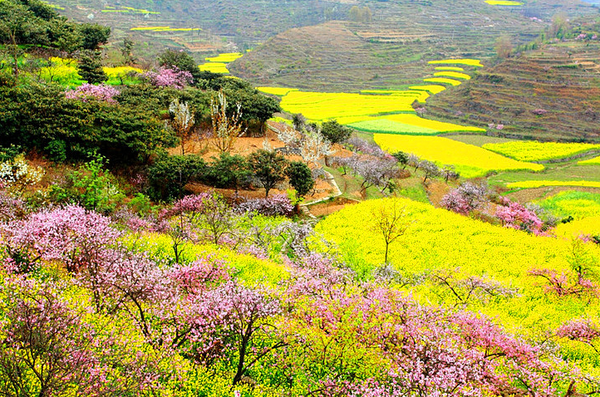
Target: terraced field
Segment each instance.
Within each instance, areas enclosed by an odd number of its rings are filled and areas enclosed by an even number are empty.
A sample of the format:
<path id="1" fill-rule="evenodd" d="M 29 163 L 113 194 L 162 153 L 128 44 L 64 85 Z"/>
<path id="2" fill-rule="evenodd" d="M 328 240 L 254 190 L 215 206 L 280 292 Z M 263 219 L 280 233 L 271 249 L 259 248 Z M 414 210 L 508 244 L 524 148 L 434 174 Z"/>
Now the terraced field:
<path id="1" fill-rule="evenodd" d="M 523 16 L 524 8 L 493 6 L 481 1 L 455 1 L 450 8 L 445 2 L 428 2 L 394 1 L 394 2 L 369 2 L 373 15 L 373 23 L 358 23 L 335 21 L 320 25 L 295 29 L 277 35 L 251 54 L 233 63 L 230 70 L 235 74 L 248 79 L 259 85 L 280 85 L 320 91 L 357 91 L 361 89 L 405 89 L 409 85 L 421 84 L 423 76 L 422 70 L 426 61 L 451 58 L 466 58 L 487 59 L 495 55 L 494 47 L 498 36 L 509 35 L 514 45 L 532 41 L 546 25 Z M 577 1 L 544 1 L 528 7 L 527 11 L 547 20 L 558 11 L 565 11 L 571 15 L 597 12 Z"/>
<path id="2" fill-rule="evenodd" d="M 548 44 L 537 50 L 524 53 L 518 57 L 508 59 L 493 67 L 479 72 L 474 78 L 448 93 L 443 92 L 428 101 L 427 110 L 430 115 L 447 121 L 468 119 L 477 124 L 499 123 L 505 125 L 500 135 L 549 140 L 600 142 L 600 112 L 600 79 L 598 73 L 600 66 L 597 55 L 600 51 L 600 44 L 597 40 L 583 41 L 572 40 L 562 43 Z"/>

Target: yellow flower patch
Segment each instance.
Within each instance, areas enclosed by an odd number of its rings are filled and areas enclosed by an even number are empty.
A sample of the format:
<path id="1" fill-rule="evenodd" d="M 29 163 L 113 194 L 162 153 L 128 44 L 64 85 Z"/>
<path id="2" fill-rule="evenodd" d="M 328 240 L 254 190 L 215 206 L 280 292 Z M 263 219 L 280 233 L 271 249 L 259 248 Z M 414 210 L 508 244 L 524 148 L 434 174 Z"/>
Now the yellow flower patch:
<path id="1" fill-rule="evenodd" d="M 434 76 L 446 77 L 450 77 L 455 78 L 466 80 L 470 80 L 471 78 L 472 77 L 467 74 L 458 72 L 450 71 L 442 71 L 434 73 Z"/>
<path id="2" fill-rule="evenodd" d="M 525 170 L 540 171 L 544 169 L 543 165 L 517 161 L 502 156 L 479 147 L 441 137 L 411 136 L 383 134 L 374 134 L 375 141 L 385 150 L 389 152 L 401 151 L 415 154 L 421 158 L 435 162 L 440 165 L 450 164 L 455 166 L 458 172 L 463 176 L 468 178 L 484 176 L 491 171 L 512 170 Z"/>
<path id="3" fill-rule="evenodd" d="M 434 77 L 432 78 L 427 78 L 423 80 L 424 82 L 439 83 L 449 84 L 453 86 L 457 86 L 461 84 L 461 82 L 459 81 L 447 78 L 439 77 Z"/>
<path id="4" fill-rule="evenodd" d="M 438 60 L 430 61 L 427 63 L 432 64 L 437 64 L 464 65 L 478 67 L 483 67 L 480 60 L 474 59 L 448 59 L 446 60 Z"/>
<path id="5" fill-rule="evenodd" d="M 600 144 L 572 143 L 542 142 L 534 141 L 512 141 L 512 142 L 489 144 L 482 145 L 484 148 L 517 160 L 526 161 L 539 161 L 566 158 L 578 154 L 600 149 Z"/>

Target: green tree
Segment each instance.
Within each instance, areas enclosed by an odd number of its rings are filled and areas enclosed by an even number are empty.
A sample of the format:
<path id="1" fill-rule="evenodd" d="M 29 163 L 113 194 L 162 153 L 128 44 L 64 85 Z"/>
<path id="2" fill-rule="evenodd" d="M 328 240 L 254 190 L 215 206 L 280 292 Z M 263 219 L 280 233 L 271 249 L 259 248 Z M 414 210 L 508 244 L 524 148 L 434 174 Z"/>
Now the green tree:
<path id="1" fill-rule="evenodd" d="M 148 170 L 148 179 L 150 187 L 150 196 L 154 199 L 168 201 L 183 197 L 186 185 L 193 181 L 202 179 L 206 173 L 207 169 L 206 162 L 198 155 L 174 156 L 164 155 L 158 159 L 154 163 Z"/>
<path id="2" fill-rule="evenodd" d="M 286 175 L 289 179 L 290 183 L 294 188 L 297 192 L 298 196 L 303 197 L 314 187 L 315 183 L 310 169 L 305 163 L 296 161 L 290 163 L 285 172 Z"/>
<path id="3" fill-rule="evenodd" d="M 402 169 L 405 169 L 408 164 L 409 160 L 409 156 L 407 153 L 400 151 L 396 152 L 391 154 L 398 162 L 398 163 L 402 165 Z"/>
<path id="4" fill-rule="evenodd" d="M 265 197 L 267 197 L 271 189 L 278 183 L 285 180 L 285 171 L 289 163 L 284 156 L 275 152 L 262 149 L 260 149 L 251 154 L 248 158 L 249 169 L 253 172 L 254 176 L 259 180 L 265 189 Z"/>
<path id="5" fill-rule="evenodd" d="M 108 80 L 108 77 L 102 68 L 101 53 L 97 51 L 87 50 L 83 50 L 80 55 L 79 59 L 78 70 L 82 78 L 91 84 L 101 83 Z"/>
<path id="6" fill-rule="evenodd" d="M 136 61 L 133 55 L 133 53 L 134 41 L 127 37 L 123 39 L 123 43 L 120 49 L 124 60 L 123 61 L 125 65 L 133 65 Z"/>
<path id="7" fill-rule="evenodd" d="M 90 50 L 94 51 L 98 50 L 100 46 L 108 42 L 111 32 L 110 27 L 94 24 L 85 23 L 77 25 L 77 29 L 81 36 L 81 48 L 85 50 Z"/>
<path id="8" fill-rule="evenodd" d="M 209 181 L 211 185 L 220 188 L 234 188 L 237 194 L 239 188 L 252 174 L 248 167 L 249 166 L 245 158 L 239 155 L 231 155 L 228 153 L 220 153 L 218 158 L 213 157 L 213 161 L 210 166 L 209 173 Z"/>
<path id="9" fill-rule="evenodd" d="M 332 143 L 341 143 L 347 140 L 350 136 L 353 131 L 349 128 L 344 126 L 338 123 L 337 120 L 331 120 L 323 123 L 321 127 L 321 134 L 328 140 Z"/>
<path id="10" fill-rule="evenodd" d="M 194 78 L 194 82 L 202 78 L 203 74 L 199 69 L 197 63 L 194 59 L 189 53 L 182 51 L 170 50 L 166 50 L 158 56 L 158 61 L 159 65 L 164 67 L 171 68 L 177 68 L 181 70 L 190 72 Z"/>
<path id="11" fill-rule="evenodd" d="M 0 1 L 0 43 L 4 44 L 4 51 L 9 55 L 12 60 L 12 65 L 15 82 L 19 75 L 19 58 L 23 53 L 20 45 L 32 42 L 38 42 L 47 43 L 47 38 L 41 24 L 35 14 L 22 4 L 16 4 L 9 0 Z"/>

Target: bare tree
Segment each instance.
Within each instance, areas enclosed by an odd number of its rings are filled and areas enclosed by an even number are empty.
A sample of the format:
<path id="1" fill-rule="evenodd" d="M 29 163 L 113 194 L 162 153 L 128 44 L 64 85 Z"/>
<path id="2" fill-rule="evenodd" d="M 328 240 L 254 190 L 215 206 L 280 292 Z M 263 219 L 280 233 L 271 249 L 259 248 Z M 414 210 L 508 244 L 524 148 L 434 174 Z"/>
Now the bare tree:
<path id="1" fill-rule="evenodd" d="M 214 97 L 211 100 L 210 109 L 213 133 L 212 142 L 214 147 L 220 152 L 230 152 L 236 140 L 245 134 L 247 130 L 242 126 L 241 117 L 242 119 L 241 105 L 238 103 L 235 110 L 232 114 L 228 114 L 227 110 L 228 104 L 224 94 L 221 90 L 217 95 L 216 101 Z"/>
<path id="2" fill-rule="evenodd" d="M 194 117 L 189 108 L 189 104 L 186 102 L 180 102 L 178 98 L 170 102 L 169 111 L 172 116 L 172 118 L 169 124 L 181 141 L 181 154 L 185 156 L 186 147 L 189 143 L 189 140 L 192 134 L 194 126 Z"/>
<path id="3" fill-rule="evenodd" d="M 396 199 L 392 199 L 383 201 L 383 204 L 372 210 L 373 224 L 371 230 L 380 233 L 383 237 L 385 244 L 385 253 L 384 260 L 386 264 L 388 262 L 389 245 L 400 237 L 404 235 L 410 226 L 410 225 L 415 222 L 409 219 L 410 214 L 404 205 L 400 205 Z"/>

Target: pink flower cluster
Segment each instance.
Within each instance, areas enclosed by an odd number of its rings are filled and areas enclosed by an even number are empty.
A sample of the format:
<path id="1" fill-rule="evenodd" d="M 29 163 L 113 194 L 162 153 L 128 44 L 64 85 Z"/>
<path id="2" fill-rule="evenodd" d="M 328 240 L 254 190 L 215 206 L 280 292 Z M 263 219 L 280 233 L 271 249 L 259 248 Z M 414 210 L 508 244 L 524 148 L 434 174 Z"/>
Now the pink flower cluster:
<path id="1" fill-rule="evenodd" d="M 269 216 L 291 216 L 294 211 L 294 207 L 291 203 L 290 199 L 284 194 L 280 194 L 265 198 L 248 200 L 239 204 L 238 209 L 241 212 L 255 212 L 262 215 Z"/>
<path id="2" fill-rule="evenodd" d="M 590 320 L 579 319 L 566 322 L 557 331 L 557 335 L 559 336 L 586 343 L 590 343 L 599 338 L 600 336 L 600 329 L 597 324 L 593 324 Z"/>
<path id="3" fill-rule="evenodd" d="M 157 72 L 151 71 L 145 73 L 144 76 L 149 80 L 151 84 L 157 87 L 169 87 L 177 89 L 182 89 L 193 83 L 193 78 L 190 72 L 177 69 L 178 68 L 169 68 L 161 67 Z"/>
<path id="4" fill-rule="evenodd" d="M 529 210 L 522 205 L 516 202 L 511 202 L 506 206 L 498 206 L 495 215 L 503 224 L 506 227 L 529 232 L 538 235 L 542 234 L 543 223 L 535 213 Z"/>
<path id="5" fill-rule="evenodd" d="M 78 99 L 84 102 L 88 101 L 89 99 L 93 99 L 110 103 L 117 103 L 114 97 L 120 94 L 120 91 L 108 85 L 104 84 L 96 85 L 85 83 L 73 90 L 67 90 L 65 93 L 65 97 L 69 99 Z"/>

